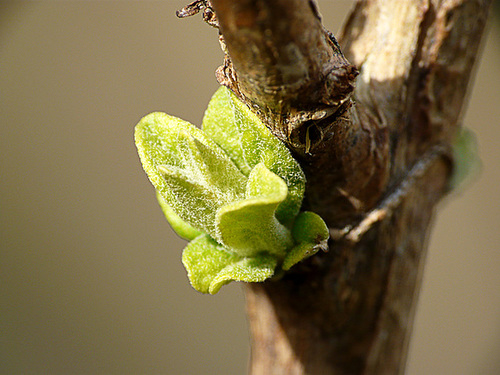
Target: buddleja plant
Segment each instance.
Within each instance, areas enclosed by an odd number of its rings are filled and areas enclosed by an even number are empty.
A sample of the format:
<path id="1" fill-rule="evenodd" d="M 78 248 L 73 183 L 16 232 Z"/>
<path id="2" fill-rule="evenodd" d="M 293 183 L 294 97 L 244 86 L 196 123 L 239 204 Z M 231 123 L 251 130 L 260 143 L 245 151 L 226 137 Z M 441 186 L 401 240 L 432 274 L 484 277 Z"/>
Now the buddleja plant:
<path id="1" fill-rule="evenodd" d="M 246 106 L 225 87 L 221 87 L 214 95 L 203 118 L 202 130 L 187 122 L 164 113 L 153 113 L 143 118 L 136 127 L 135 140 L 144 169 L 157 192 L 157 197 L 167 219 L 178 234 L 190 242 L 183 251 L 182 260 L 192 286 L 200 292 L 216 294 L 223 285 L 231 281 L 260 282 L 282 273 L 303 259 L 325 248 L 329 236 L 327 227 L 319 216 L 311 212 L 300 212 L 305 186 L 305 177 L 298 163 L 287 149 Z"/>

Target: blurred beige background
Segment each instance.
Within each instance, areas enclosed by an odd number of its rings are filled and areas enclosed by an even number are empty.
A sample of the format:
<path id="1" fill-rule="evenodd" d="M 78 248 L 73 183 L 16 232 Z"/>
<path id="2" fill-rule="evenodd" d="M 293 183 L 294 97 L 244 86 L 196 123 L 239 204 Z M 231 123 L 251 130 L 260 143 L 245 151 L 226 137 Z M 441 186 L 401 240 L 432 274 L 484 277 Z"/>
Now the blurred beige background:
<path id="1" fill-rule="evenodd" d="M 155 201 L 153 190 L 142 170 L 133 143 L 133 126 L 143 115 L 159 109 L 198 124 L 209 99 L 217 87 L 213 72 L 222 60 L 215 30 L 202 23 L 199 17 L 179 21 L 173 13 L 189 0 L 137 1 L 28 1 L 0 2 L 0 189 L 0 374 L 245 374 L 249 350 L 243 297 L 239 284 L 227 285 L 217 296 L 203 296 L 190 288 L 179 258 L 185 243 L 173 234 Z M 481 179 L 457 198 L 444 201 L 433 231 L 407 374 L 500 374 L 500 127 L 500 26 L 492 23 L 464 122 L 477 132 L 484 164 Z M 327 28 L 337 31 L 352 1 L 323 0 L 319 2 Z"/>

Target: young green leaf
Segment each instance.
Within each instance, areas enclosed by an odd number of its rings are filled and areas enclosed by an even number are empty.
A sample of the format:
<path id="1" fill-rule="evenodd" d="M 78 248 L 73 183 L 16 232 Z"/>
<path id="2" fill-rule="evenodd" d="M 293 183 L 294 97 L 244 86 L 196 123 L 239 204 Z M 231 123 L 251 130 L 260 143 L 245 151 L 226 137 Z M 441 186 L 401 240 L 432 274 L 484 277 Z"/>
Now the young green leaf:
<path id="1" fill-rule="evenodd" d="M 182 238 L 188 240 L 192 240 L 197 237 L 203 233 L 186 222 L 179 217 L 175 212 L 167 203 L 163 197 L 157 191 L 157 199 L 164 214 L 167 220 L 171 226 L 174 231 Z"/>
<path id="2" fill-rule="evenodd" d="M 215 214 L 220 207 L 236 200 L 243 199 L 246 185 L 247 179 L 221 149 L 199 129 L 189 123 L 162 113 L 154 113 L 143 118 L 136 128 L 136 141 L 140 157 L 144 168 L 154 186 L 168 204 L 178 215 L 182 219 L 194 227 L 204 231 L 216 239 L 218 237 L 215 225 Z"/>
<path id="3" fill-rule="evenodd" d="M 182 260 L 193 288 L 201 292 L 214 294 L 225 284 L 231 281 L 261 282 L 273 276 L 276 269 L 288 270 L 293 265 L 321 249 L 326 250 L 328 229 L 320 217 L 310 212 L 299 212 L 304 193 L 305 177 L 299 165 L 288 150 L 265 126 L 257 117 L 226 88 L 221 88 L 214 95 L 205 114 L 202 131 L 187 122 L 162 113 L 154 113 L 144 117 L 136 127 L 135 137 L 138 150 L 144 169 L 157 191 L 158 200 L 168 220 L 179 235 L 192 240 L 184 250 Z"/>
<path id="4" fill-rule="evenodd" d="M 243 256 L 253 256 L 262 252 L 273 254 L 280 258 L 284 257 L 287 248 L 291 247 L 293 243 L 291 232 L 276 219 L 275 214 L 278 205 L 287 198 L 287 187 L 282 179 L 270 171 L 263 164 L 259 164 L 250 172 L 246 193 L 246 199 L 234 202 L 221 208 L 217 215 L 217 225 L 222 243 L 236 253 Z"/>
<path id="5" fill-rule="evenodd" d="M 328 239 L 329 237 L 329 230 L 326 224 L 320 216 L 312 212 L 308 211 L 304 211 L 299 214 L 296 219 L 293 226 L 292 232 L 294 240 L 298 243 L 302 243 L 305 242 L 319 244 Z"/>
<path id="6" fill-rule="evenodd" d="M 221 86 L 213 96 L 204 115 L 202 128 L 216 143 L 220 145 L 243 173 L 248 176 L 250 172 L 257 164 L 262 163 L 271 171 L 283 179 L 288 187 L 288 196 L 279 206 L 276 213 L 278 220 L 286 226 L 291 226 L 293 219 L 298 213 L 301 206 L 305 188 L 305 176 L 298 163 L 292 156 L 290 152 L 283 143 L 272 134 L 269 130 L 248 107 L 232 94 L 230 90 Z"/>
<path id="7" fill-rule="evenodd" d="M 242 257 L 236 254 L 229 252 L 222 246 L 206 235 L 201 235 L 189 243 L 183 252 L 182 261 L 187 271 L 189 279 L 193 288 L 203 293 L 208 293 L 213 294 L 217 293 L 222 286 L 232 281 L 259 282 L 263 281 L 272 276 L 276 267 L 277 262 L 274 257 L 264 254 L 260 254 L 255 257 L 251 258 Z"/>
<path id="8" fill-rule="evenodd" d="M 292 266 L 306 258 L 316 253 L 320 250 L 326 251 L 328 248 L 329 230 L 322 218 L 315 213 L 306 211 L 307 212 L 301 212 L 297 217 L 293 225 L 292 234 L 296 244 L 287 254 L 283 262 L 282 267 L 283 270 L 289 270 Z"/>
<path id="9" fill-rule="evenodd" d="M 253 257 L 244 257 L 239 260 L 228 265 L 218 273 L 216 277 L 213 279 L 209 289 L 209 293 L 213 294 L 217 293 L 220 287 L 232 281 L 257 282 L 262 282 L 273 276 L 277 263 L 276 258 L 264 253 L 263 253 Z"/>

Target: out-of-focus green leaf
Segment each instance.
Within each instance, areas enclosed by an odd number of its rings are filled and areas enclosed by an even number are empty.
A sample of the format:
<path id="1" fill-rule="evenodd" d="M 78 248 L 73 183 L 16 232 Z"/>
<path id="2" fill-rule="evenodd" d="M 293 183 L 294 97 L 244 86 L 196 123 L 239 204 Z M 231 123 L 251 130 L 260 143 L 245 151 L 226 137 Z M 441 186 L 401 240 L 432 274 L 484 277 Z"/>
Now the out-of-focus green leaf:
<path id="1" fill-rule="evenodd" d="M 453 144 L 454 168 L 452 176 L 449 184 L 451 189 L 462 189 L 472 180 L 479 175 L 481 168 L 481 161 L 479 155 L 479 148 L 475 134 L 470 130 L 466 128 L 462 128 Z"/>

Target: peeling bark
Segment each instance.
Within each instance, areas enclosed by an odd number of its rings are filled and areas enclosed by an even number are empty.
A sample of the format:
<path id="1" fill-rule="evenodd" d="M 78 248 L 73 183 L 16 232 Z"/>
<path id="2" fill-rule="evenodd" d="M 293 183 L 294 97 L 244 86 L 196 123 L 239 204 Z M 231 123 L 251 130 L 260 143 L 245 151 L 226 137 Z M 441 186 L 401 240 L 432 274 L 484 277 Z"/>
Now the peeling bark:
<path id="1" fill-rule="evenodd" d="M 284 141 L 300 161 L 308 180 L 304 207 L 321 215 L 331 228 L 330 252 L 316 255 L 292 268 L 281 280 L 247 285 L 247 306 L 252 336 L 251 374 L 398 374 L 403 373 L 426 250 L 426 243 L 436 204 L 446 192 L 453 163 L 450 154 L 451 144 L 459 128 L 460 116 L 491 0 L 366 0 L 357 2 L 339 39 L 343 53 L 334 37 L 323 28 L 313 1 L 303 0 L 202 0 L 209 10 L 205 17 L 221 29 L 223 47 L 227 53 L 224 65 L 217 71 L 219 81 L 229 87 L 259 115 L 277 137 Z"/>

